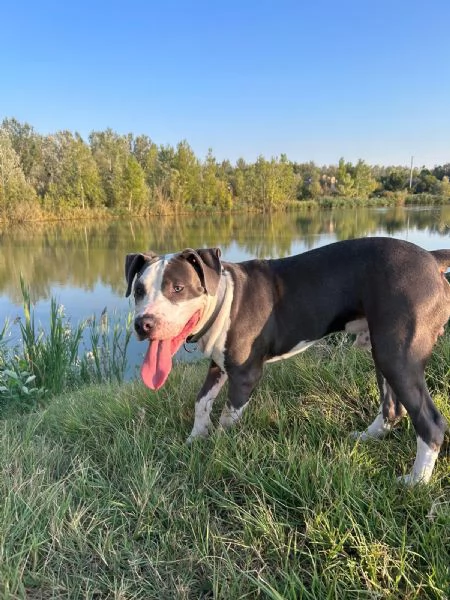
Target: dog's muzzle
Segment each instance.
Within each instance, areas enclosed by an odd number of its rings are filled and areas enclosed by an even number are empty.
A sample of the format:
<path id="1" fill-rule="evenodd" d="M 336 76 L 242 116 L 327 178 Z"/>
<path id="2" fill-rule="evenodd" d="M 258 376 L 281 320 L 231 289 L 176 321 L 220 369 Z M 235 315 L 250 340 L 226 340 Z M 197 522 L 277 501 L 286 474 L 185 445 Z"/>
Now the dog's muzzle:
<path id="1" fill-rule="evenodd" d="M 136 333 L 139 337 L 143 339 L 147 338 L 151 338 L 152 331 L 153 331 L 156 325 L 156 318 L 152 315 L 144 315 L 135 317 L 134 326 Z"/>

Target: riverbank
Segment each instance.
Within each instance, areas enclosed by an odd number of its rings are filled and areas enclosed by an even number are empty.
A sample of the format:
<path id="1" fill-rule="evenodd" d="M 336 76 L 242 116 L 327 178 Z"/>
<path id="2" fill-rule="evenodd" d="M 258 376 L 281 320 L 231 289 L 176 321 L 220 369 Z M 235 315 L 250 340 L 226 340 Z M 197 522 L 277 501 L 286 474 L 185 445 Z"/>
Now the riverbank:
<path id="1" fill-rule="evenodd" d="M 293 359 L 269 366 L 242 422 L 235 430 L 186 446 L 185 441 L 192 425 L 195 396 L 207 371 L 206 363 L 176 365 L 164 389 L 154 394 L 139 382 L 87 385 L 71 380 L 61 392 L 46 398 L 29 413 L 11 410 L 0 428 L 0 595 L 4 598 L 57 597 L 86 598 L 297 598 L 429 598 L 444 600 L 448 591 L 450 555 L 448 536 L 450 522 L 448 453 L 445 444 L 430 485 L 407 489 L 396 483 L 396 477 L 410 469 L 417 443 L 408 419 L 385 441 L 362 444 L 351 441 L 349 431 L 362 429 L 377 412 L 378 396 L 370 354 L 351 347 L 351 338 L 339 335 Z M 429 388 L 439 408 L 450 421 L 450 333 L 448 329 L 437 345 L 427 372 Z M 220 406 L 212 414 L 216 423 Z"/>
<path id="2" fill-rule="evenodd" d="M 67 207 L 48 210 L 35 203 L 27 203 L 24 210 L 18 210 L 8 213 L 0 214 L 0 226 L 57 223 L 62 222 L 99 221 L 119 219 L 147 218 L 158 217 L 215 216 L 235 214 L 255 214 L 289 212 L 309 212 L 323 209 L 364 207 L 439 206 L 445 206 L 450 204 L 450 198 L 441 195 L 425 194 L 410 194 L 395 192 L 390 193 L 385 192 L 381 195 L 365 198 L 359 198 L 339 196 L 324 196 L 317 199 L 288 201 L 271 207 L 264 208 L 260 206 L 253 207 L 247 204 L 241 205 L 237 204 L 231 208 L 222 209 L 215 207 L 188 205 L 178 206 L 167 203 L 163 205 L 151 205 L 138 211 L 130 211 L 122 209 Z"/>

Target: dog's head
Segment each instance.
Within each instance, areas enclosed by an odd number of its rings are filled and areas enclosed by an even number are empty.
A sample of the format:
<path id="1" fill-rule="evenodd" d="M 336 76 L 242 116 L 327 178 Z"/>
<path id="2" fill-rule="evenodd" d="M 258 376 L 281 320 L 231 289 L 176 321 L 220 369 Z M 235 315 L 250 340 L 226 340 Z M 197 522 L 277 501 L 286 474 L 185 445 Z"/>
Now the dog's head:
<path id="1" fill-rule="evenodd" d="M 172 357 L 189 335 L 199 330 L 204 322 L 204 316 L 210 304 L 211 297 L 215 296 L 219 285 L 221 274 L 220 250 L 216 248 L 194 250 L 189 248 L 175 254 L 161 256 L 153 253 L 130 254 L 126 256 L 125 267 L 125 274 L 128 286 L 126 294 L 127 298 L 133 290 L 135 305 L 135 317 L 134 326 L 138 340 L 149 340 L 149 347 L 141 369 L 141 374 L 145 384 L 152 389 L 157 389 L 163 385 L 169 375 L 172 364 Z"/>

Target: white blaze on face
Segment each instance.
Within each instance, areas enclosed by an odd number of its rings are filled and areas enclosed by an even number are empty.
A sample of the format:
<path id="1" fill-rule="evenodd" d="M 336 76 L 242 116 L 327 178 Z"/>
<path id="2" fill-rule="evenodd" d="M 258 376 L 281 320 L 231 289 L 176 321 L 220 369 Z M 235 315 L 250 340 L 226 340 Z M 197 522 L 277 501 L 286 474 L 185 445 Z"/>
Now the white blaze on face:
<path id="1" fill-rule="evenodd" d="M 162 279 L 165 266 L 165 261 L 162 259 L 149 265 L 144 271 L 135 284 L 135 316 L 142 316 L 150 312 L 146 309 L 155 303 L 159 295 L 161 295 Z M 145 294 L 141 296 L 136 294 L 139 285 L 138 281 L 144 286 Z"/>

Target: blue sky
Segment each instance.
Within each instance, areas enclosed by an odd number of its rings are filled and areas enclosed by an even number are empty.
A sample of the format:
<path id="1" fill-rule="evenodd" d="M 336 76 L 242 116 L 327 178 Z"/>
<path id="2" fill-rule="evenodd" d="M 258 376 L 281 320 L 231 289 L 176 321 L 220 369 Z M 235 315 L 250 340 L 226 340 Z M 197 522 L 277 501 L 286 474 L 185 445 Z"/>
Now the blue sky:
<path id="1" fill-rule="evenodd" d="M 341 156 L 353 162 L 361 158 L 372 164 L 408 164 L 413 154 L 416 166 L 450 163 L 450 4 L 449 0 L 329 1 L 194 1 L 169 0 L 126 2 L 83 0 L 62 2 L 6 0 L 1 9 L 0 62 L 0 118 L 13 117 L 31 124 L 40 134 L 65 129 L 78 132 L 86 139 L 91 131 L 110 127 L 120 133 L 148 134 L 157 144 L 175 144 L 185 138 L 199 157 L 204 157 L 210 147 L 218 159 L 254 161 L 260 153 L 267 158 L 285 153 L 293 161 L 335 165 Z"/>

